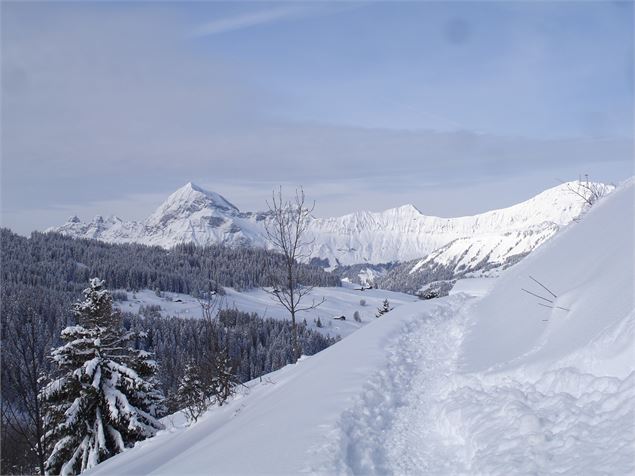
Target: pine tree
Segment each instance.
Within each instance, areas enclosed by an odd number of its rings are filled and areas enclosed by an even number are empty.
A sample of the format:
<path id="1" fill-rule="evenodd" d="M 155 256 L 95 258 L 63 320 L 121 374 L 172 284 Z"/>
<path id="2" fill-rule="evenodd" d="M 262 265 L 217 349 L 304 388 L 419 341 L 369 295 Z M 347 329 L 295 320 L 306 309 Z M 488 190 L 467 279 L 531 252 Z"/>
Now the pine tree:
<path id="1" fill-rule="evenodd" d="M 230 358 L 227 351 L 218 352 L 214 360 L 214 366 L 213 389 L 215 398 L 219 406 L 221 406 L 226 402 L 229 397 L 233 395 L 238 381 L 234 373 L 234 369 Z"/>
<path id="2" fill-rule="evenodd" d="M 200 368 L 195 362 L 189 362 L 186 367 L 184 374 L 180 381 L 176 399 L 178 404 L 182 409 L 190 422 L 196 422 L 201 415 L 208 409 L 211 397 L 214 392 L 214 390 L 204 383 L 201 374 Z"/>
<path id="3" fill-rule="evenodd" d="M 136 372 L 138 376 L 146 381 L 150 385 L 146 392 L 142 393 L 142 400 L 138 406 L 144 407 L 149 415 L 158 416 L 164 416 L 167 412 L 164 396 L 160 389 L 160 383 L 158 379 L 158 366 L 153 353 L 139 349 L 130 349 L 129 367 Z M 137 334 L 140 337 L 145 338 L 147 333 L 142 332 Z"/>
<path id="4" fill-rule="evenodd" d="M 378 311 L 376 315 L 377 318 L 387 313 L 393 309 L 391 307 L 390 309 L 389 300 L 385 299 L 382 304 L 382 306 L 378 308 Z"/>
<path id="5" fill-rule="evenodd" d="M 149 353 L 135 351 L 127 346 L 133 334 L 122 330 L 120 315 L 112 311 L 112 297 L 100 279 L 93 278 L 84 293 L 85 300 L 75 304 L 74 311 L 78 325 L 67 327 L 60 334 L 65 344 L 52 351 L 52 358 L 59 368 L 62 376 L 47 385 L 41 392 L 41 399 L 49 405 L 48 422 L 52 428 L 46 435 L 53 443 L 53 449 L 46 462 L 47 474 L 77 474 L 94 466 L 139 441 L 153 435 L 164 426 L 156 418 L 162 404 L 162 397 L 154 383 L 153 374 L 156 368 Z"/>

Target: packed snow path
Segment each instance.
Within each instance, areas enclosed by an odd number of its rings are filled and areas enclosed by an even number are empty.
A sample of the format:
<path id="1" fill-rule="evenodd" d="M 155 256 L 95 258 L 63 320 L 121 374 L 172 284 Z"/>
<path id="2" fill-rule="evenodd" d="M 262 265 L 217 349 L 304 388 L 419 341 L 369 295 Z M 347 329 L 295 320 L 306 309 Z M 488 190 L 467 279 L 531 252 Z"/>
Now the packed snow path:
<path id="1" fill-rule="evenodd" d="M 339 447 L 330 465 L 311 468 L 315 472 L 350 474 L 607 474 L 617 468 L 629 468 L 628 473 L 635 471 L 635 412 L 635 373 L 623 379 L 611 377 L 597 377 L 569 367 L 545 373 L 535 381 L 519 381 L 508 375 L 460 374 L 457 361 L 466 327 L 470 304 L 453 301 L 430 310 L 422 319 L 408 323 L 401 336 L 387 349 L 389 366 L 371 379 L 357 403 L 343 415 L 336 437 Z"/>
<path id="2" fill-rule="evenodd" d="M 320 471 L 360 474 L 409 473 L 426 470 L 428 457 L 436 457 L 427 445 L 432 440 L 424 435 L 430 428 L 428 421 L 430 406 L 433 401 L 434 387 L 454 370 L 464 326 L 459 310 L 467 300 L 466 296 L 458 296 L 429 308 L 424 315 L 406 323 L 400 334 L 387 348 L 387 366 L 373 377 L 365 387 L 361 396 L 351 409 L 342 415 L 338 436 L 340 452 L 330 468 L 314 468 Z"/>

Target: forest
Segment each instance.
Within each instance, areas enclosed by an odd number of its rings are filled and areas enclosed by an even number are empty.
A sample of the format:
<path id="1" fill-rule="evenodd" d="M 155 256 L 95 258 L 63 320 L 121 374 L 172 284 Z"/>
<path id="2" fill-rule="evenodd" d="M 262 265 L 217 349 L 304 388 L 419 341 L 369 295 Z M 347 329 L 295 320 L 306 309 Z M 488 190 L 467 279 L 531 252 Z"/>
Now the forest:
<path id="1" fill-rule="evenodd" d="M 44 384 L 57 376 L 58 371 L 50 356 L 51 349 L 60 346 L 62 329 L 78 324 L 73 309 L 92 277 L 101 277 L 110 290 L 123 289 L 133 291 L 145 288 L 203 296 L 211 292 L 221 295 L 225 286 L 242 290 L 271 284 L 281 262 L 281 255 L 260 249 L 216 246 L 201 248 L 190 245 L 181 245 L 169 250 L 141 245 L 120 245 L 70 238 L 54 233 L 33 233 L 29 239 L 2 228 L 2 265 L 0 290 L 2 333 L 2 442 L 0 468 L 1 474 L 34 474 L 39 472 L 38 464 L 50 448 L 42 447 L 41 428 L 42 409 L 38 396 Z M 204 366 L 206 360 L 221 352 L 226 355 L 236 382 L 245 382 L 277 369 L 293 361 L 290 322 L 264 318 L 236 310 L 218 308 L 210 320 L 163 317 L 145 311 L 141 314 L 118 313 L 123 329 L 135 337 L 132 342 L 135 349 L 153 356 L 157 363 L 156 379 L 158 388 L 164 397 L 166 412 L 180 409 L 177 395 L 180 380 L 189 365 Z M 336 342 L 337 338 L 326 337 L 300 322 L 296 328 L 303 355 L 311 355 Z M 338 286 L 339 279 L 317 267 L 298 264 L 298 282 L 312 286 Z"/>

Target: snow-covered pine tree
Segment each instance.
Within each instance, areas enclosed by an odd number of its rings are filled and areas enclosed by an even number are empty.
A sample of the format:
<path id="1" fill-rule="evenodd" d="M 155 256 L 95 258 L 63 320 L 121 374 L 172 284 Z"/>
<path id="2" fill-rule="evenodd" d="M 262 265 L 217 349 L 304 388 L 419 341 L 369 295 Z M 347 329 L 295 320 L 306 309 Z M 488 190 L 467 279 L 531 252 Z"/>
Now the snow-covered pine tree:
<path id="1" fill-rule="evenodd" d="M 387 313 L 393 309 L 391 307 L 390 309 L 389 300 L 385 299 L 382 304 L 382 306 L 378 308 L 378 311 L 376 315 L 377 318 Z"/>
<path id="2" fill-rule="evenodd" d="M 206 411 L 210 403 L 210 399 L 215 390 L 206 385 L 203 381 L 200 368 L 195 362 L 189 362 L 186 367 L 184 373 L 179 383 L 176 399 L 178 405 L 184 412 L 187 418 L 191 422 L 196 422 L 201 415 Z"/>
<path id="3" fill-rule="evenodd" d="M 48 420 L 52 428 L 46 435 L 52 442 L 53 448 L 46 462 L 47 474 L 77 474 L 94 466 L 137 442 L 153 435 L 164 426 L 157 420 L 162 398 L 153 381 L 154 364 L 150 354 L 132 350 L 127 346 L 133 334 L 123 330 L 120 315 L 112 311 L 112 298 L 101 279 L 93 278 L 84 293 L 85 299 L 73 305 L 78 325 L 65 328 L 60 335 L 65 344 L 52 351 L 52 358 L 59 368 L 61 376 L 46 386 L 41 393 L 41 399 L 49 405 Z"/>
<path id="4" fill-rule="evenodd" d="M 130 399 L 137 407 L 144 408 L 146 412 L 155 417 L 164 415 L 168 412 L 165 403 L 165 398 L 160 389 L 160 383 L 157 377 L 158 370 L 158 366 L 153 353 L 139 349 L 129 349 L 130 353 L 129 358 L 129 367 L 136 372 L 138 376 L 146 381 L 149 385 L 148 389 L 140 395 L 142 399 L 137 405 L 132 395 Z M 147 334 L 140 332 L 138 337 L 145 338 Z"/>

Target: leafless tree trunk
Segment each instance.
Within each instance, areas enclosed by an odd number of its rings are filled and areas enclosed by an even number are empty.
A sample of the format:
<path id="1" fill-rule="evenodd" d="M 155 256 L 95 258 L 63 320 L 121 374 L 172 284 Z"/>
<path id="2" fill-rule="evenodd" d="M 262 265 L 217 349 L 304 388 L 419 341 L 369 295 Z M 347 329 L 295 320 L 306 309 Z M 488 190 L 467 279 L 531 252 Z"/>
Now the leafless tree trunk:
<path id="1" fill-rule="evenodd" d="M 224 298 L 215 291 L 210 289 L 204 293 L 198 299 L 201 309 L 207 343 L 208 348 L 202 349 L 203 354 L 201 374 L 203 384 L 207 387 L 212 387 L 215 365 L 215 356 L 219 350 L 214 329 L 214 321 L 223 307 L 224 303 Z"/>
<path id="2" fill-rule="evenodd" d="M 41 320 L 34 309 L 30 305 L 26 309 L 16 306 L 13 312 L 20 312 L 22 319 L 11 319 L 5 330 L 2 356 L 5 362 L 11 361 L 11 368 L 16 370 L 8 375 L 9 385 L 21 403 L 21 408 L 2 400 L 2 420 L 15 434 L 20 436 L 29 446 L 37 458 L 37 464 L 40 474 L 44 474 L 44 465 L 47 454 L 47 447 L 45 439 L 45 410 L 38 396 L 39 392 L 43 385 L 44 363 L 50 342 L 42 337 L 44 333 L 40 333 Z"/>
<path id="3" fill-rule="evenodd" d="M 281 187 L 273 191 L 271 202 L 267 202 L 271 218 L 265 221 L 265 226 L 267 237 L 271 245 L 284 256 L 284 276 L 276 276 L 276 283 L 271 291 L 266 290 L 290 313 L 292 324 L 292 343 L 294 362 L 300 357 L 302 351 L 298 341 L 296 316 L 297 312 L 314 309 L 324 302 L 324 298 L 319 302 L 312 301 L 310 305 L 303 305 L 304 298 L 311 293 L 313 287 L 300 285 L 297 278 L 298 272 L 297 266 L 298 262 L 309 257 L 308 248 L 313 241 L 307 241 L 307 233 L 310 217 L 315 205 L 309 207 L 305 205 L 305 195 L 302 188 L 296 189 L 295 196 L 292 200 L 284 199 Z"/>
<path id="4" fill-rule="evenodd" d="M 217 315 L 222 308 L 223 302 L 223 297 L 215 291 L 210 289 L 209 291 L 205 292 L 202 296 L 198 298 L 199 305 L 201 306 L 202 318 L 206 324 L 211 324 L 213 320 Z"/>

